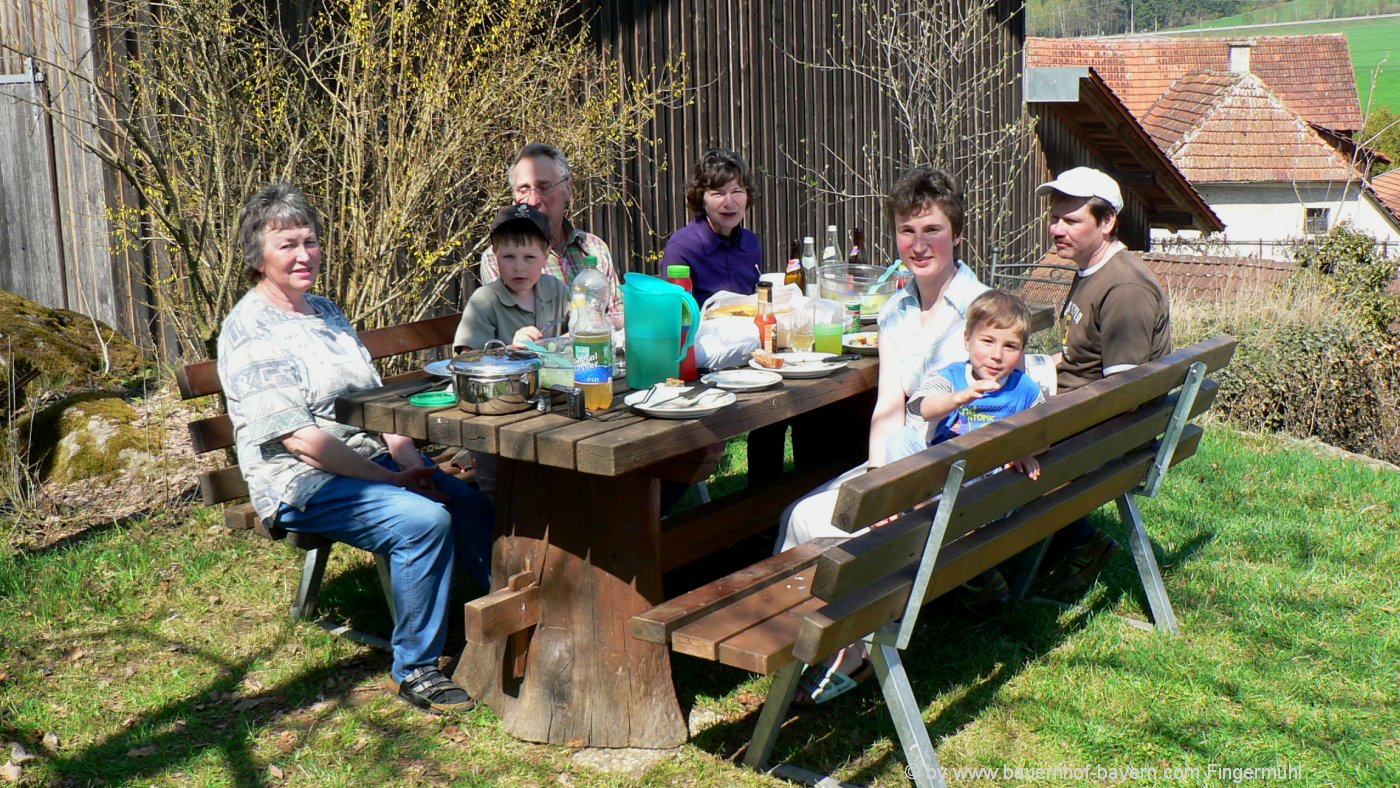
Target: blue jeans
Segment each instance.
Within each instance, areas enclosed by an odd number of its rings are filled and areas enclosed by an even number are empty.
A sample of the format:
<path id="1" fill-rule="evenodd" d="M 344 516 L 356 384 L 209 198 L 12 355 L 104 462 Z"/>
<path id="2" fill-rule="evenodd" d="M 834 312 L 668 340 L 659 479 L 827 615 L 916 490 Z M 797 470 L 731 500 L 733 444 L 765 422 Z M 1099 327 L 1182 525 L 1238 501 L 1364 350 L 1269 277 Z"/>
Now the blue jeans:
<path id="1" fill-rule="evenodd" d="M 303 511 L 282 503 L 276 523 L 291 532 L 314 533 L 367 551 L 388 555 L 396 617 L 392 636 L 393 658 L 391 677 L 398 682 L 418 667 L 435 667 L 444 647 L 446 614 L 455 560 L 485 590 L 490 590 L 490 559 L 494 513 L 492 504 L 482 493 L 458 479 L 440 471 L 433 476 L 437 489 L 452 497 L 446 504 L 394 485 L 336 476 L 315 493 Z M 387 453 L 373 459 L 378 464 L 398 471 L 395 461 Z"/>

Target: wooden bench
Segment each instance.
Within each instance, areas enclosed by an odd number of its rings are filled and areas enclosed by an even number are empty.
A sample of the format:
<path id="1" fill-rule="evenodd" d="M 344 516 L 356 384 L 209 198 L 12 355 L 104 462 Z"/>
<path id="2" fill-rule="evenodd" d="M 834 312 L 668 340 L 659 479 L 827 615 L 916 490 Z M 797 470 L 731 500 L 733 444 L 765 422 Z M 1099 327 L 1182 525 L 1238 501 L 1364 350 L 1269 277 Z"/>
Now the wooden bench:
<path id="1" fill-rule="evenodd" d="M 943 785 L 937 759 L 898 654 L 910 640 L 921 605 L 985 571 L 1048 540 L 1057 530 L 1111 501 L 1116 502 L 1157 628 L 1174 634 L 1177 625 L 1136 502 L 1137 495 L 1155 495 L 1168 468 L 1195 453 L 1203 430 L 1189 421 L 1212 404 L 1217 386 L 1205 376 L 1229 363 L 1236 340 L 1221 335 L 1160 358 L 846 482 L 839 492 L 834 522 L 848 533 L 889 520 L 854 538 L 800 545 L 633 617 L 632 634 L 641 640 L 669 645 L 675 651 L 764 674 L 776 674 L 743 761 L 754 768 L 764 769 L 805 665 L 821 662 L 845 645 L 864 638 L 912 773 L 918 785 Z M 1015 472 L 984 475 L 1014 458 L 1036 452 L 1043 471 L 1037 481 Z M 813 775 L 792 769 L 804 780 Z"/>
<path id="2" fill-rule="evenodd" d="M 229 466 L 201 474 L 199 484 L 202 501 L 207 505 L 226 504 L 223 523 L 232 530 L 249 530 L 272 541 L 284 541 L 306 552 L 301 579 L 292 607 L 292 616 L 299 621 L 313 616 L 324 572 L 333 542 L 320 536 L 291 532 L 264 524 L 247 500 L 248 492 L 233 451 L 234 440 L 231 422 L 226 413 L 193 420 L 187 425 L 196 455 L 225 449 L 230 461 Z M 359 338 L 374 359 L 403 355 L 451 344 L 460 316 L 455 314 L 390 327 L 359 332 Z M 215 359 L 187 365 L 176 373 L 182 399 L 187 400 L 223 393 Z M 332 633 L 382 648 L 388 648 L 387 640 L 358 631 L 338 622 L 320 621 Z M 379 576 L 390 611 L 394 615 L 387 557 L 375 553 Z M 390 382 L 427 377 L 421 370 L 386 378 Z"/>

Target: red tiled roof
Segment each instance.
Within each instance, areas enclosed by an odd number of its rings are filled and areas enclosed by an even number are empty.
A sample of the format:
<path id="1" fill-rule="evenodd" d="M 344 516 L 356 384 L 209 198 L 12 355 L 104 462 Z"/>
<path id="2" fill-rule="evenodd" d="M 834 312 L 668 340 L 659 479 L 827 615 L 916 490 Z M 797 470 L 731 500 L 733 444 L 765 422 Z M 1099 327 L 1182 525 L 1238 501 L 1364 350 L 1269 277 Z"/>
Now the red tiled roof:
<path id="1" fill-rule="evenodd" d="M 1353 167 L 1309 125 L 1275 95 L 1255 74 L 1209 71 L 1182 76 L 1147 112 L 1143 124 L 1191 182 L 1256 182 L 1349 181 L 1358 177 Z"/>
<path id="2" fill-rule="evenodd" d="M 1025 50 L 1027 66 L 1094 66 L 1138 118 L 1182 76 L 1207 69 L 1225 72 L 1229 69 L 1229 38 L 1058 38 L 1027 37 Z M 1260 77 L 1278 97 L 1308 122 L 1335 131 L 1357 131 L 1363 124 L 1353 67 L 1343 33 L 1296 36 L 1268 36 L 1251 38 L 1250 71 Z"/>
<path id="3" fill-rule="evenodd" d="M 1219 99 L 1235 83 L 1235 75 L 1226 73 L 1203 72 L 1176 81 L 1141 117 L 1143 125 L 1162 149 L 1170 154 L 1172 146 L 1180 141 L 1208 115 Z"/>
<path id="4" fill-rule="evenodd" d="M 1213 257 L 1173 254 L 1148 253 L 1143 255 L 1145 261 L 1169 295 L 1178 299 L 1197 300 L 1221 303 L 1235 299 L 1243 294 L 1265 292 L 1282 284 L 1293 271 L 1294 262 L 1235 257 Z"/>
<path id="5" fill-rule="evenodd" d="M 1380 202 L 1400 221 L 1400 167 L 1371 179 L 1370 186 Z"/>

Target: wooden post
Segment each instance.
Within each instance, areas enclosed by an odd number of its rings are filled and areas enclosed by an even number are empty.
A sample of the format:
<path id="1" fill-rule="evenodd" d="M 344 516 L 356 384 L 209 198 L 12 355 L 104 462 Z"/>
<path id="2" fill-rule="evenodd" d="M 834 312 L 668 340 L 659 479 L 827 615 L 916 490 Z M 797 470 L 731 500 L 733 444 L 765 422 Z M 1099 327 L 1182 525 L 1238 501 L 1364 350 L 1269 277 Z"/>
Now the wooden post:
<path id="1" fill-rule="evenodd" d="M 630 633 L 629 619 L 662 602 L 659 526 L 659 481 L 639 473 L 607 478 L 501 457 L 498 464 L 497 537 L 493 553 L 493 584 L 504 587 L 506 579 L 532 566 L 539 586 L 540 620 L 528 642 L 528 662 L 523 676 L 514 676 L 519 655 L 512 652 L 512 637 L 488 643 L 469 643 L 453 679 L 494 710 L 509 733 L 525 740 L 575 746 L 669 748 L 685 742 L 688 731 L 673 688 L 667 646 L 636 640 Z"/>

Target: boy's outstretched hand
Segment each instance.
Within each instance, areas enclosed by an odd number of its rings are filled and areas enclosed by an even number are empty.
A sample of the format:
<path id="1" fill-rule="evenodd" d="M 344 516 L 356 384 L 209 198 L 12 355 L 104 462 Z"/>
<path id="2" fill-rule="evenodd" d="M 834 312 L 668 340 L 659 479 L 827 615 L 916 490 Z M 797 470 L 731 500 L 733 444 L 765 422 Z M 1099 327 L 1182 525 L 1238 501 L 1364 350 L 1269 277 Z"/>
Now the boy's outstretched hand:
<path id="1" fill-rule="evenodd" d="M 964 389 L 960 392 L 965 398 L 964 404 L 969 403 L 974 400 L 982 398 L 986 394 L 997 391 L 1001 386 L 1001 382 L 995 379 L 978 379 L 972 381 L 968 388 Z"/>

